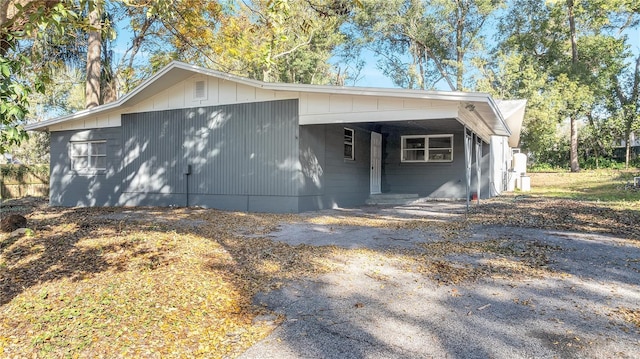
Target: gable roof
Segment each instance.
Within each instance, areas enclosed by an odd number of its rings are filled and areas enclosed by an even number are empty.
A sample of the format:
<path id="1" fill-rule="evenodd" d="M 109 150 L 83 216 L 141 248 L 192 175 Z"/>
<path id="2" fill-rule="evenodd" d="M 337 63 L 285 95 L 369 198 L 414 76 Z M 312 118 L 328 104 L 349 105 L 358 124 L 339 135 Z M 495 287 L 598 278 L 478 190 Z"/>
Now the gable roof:
<path id="1" fill-rule="evenodd" d="M 337 95 L 380 96 L 395 98 L 433 100 L 452 101 L 458 102 L 474 114 L 491 129 L 492 134 L 504 136 L 511 136 L 512 132 L 510 128 L 518 122 L 515 115 L 513 124 L 508 124 L 496 101 L 492 99 L 490 95 L 485 93 L 412 90 L 391 88 L 355 87 L 299 84 L 275 83 L 269 83 L 233 75 L 177 61 L 173 61 L 169 64 L 139 85 L 132 91 L 113 102 L 77 112 L 72 114 L 42 121 L 24 126 L 28 130 L 45 130 L 51 126 L 69 121 L 81 120 L 87 117 L 122 107 L 132 106 L 167 88 L 177 84 L 196 74 L 211 76 L 216 78 L 266 90 L 306 93 L 316 93 Z"/>

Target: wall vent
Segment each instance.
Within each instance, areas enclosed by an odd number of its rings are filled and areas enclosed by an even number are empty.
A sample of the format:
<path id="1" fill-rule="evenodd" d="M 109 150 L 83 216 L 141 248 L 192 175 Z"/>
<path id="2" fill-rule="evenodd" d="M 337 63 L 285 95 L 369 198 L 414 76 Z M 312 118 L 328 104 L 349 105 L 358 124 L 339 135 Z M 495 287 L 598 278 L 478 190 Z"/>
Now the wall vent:
<path id="1" fill-rule="evenodd" d="M 194 90 L 194 100 L 200 100 L 205 99 L 207 98 L 206 87 L 206 81 L 204 80 L 197 80 L 199 81 L 195 81 Z"/>

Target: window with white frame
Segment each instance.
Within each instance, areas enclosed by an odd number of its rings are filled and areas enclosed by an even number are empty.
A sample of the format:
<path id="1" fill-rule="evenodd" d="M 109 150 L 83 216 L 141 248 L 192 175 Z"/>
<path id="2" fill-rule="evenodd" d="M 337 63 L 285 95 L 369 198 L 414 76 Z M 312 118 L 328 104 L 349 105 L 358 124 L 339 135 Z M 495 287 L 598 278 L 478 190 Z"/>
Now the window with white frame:
<path id="1" fill-rule="evenodd" d="M 347 160 L 354 160 L 354 129 L 344 128 L 344 159 Z"/>
<path id="2" fill-rule="evenodd" d="M 106 170 L 106 141 L 83 141 L 81 142 L 71 142 L 70 146 L 71 168 L 76 171 L 87 171 Z"/>
<path id="3" fill-rule="evenodd" d="M 453 161 L 453 135 L 448 134 L 444 135 L 410 135 L 401 137 L 401 162 L 449 162 Z"/>

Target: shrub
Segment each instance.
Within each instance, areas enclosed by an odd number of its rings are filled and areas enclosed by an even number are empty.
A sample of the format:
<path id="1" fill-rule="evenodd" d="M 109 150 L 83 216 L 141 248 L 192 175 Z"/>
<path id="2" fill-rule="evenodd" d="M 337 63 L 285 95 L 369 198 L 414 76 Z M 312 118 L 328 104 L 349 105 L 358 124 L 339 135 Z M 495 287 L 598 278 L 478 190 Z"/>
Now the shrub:
<path id="1" fill-rule="evenodd" d="M 597 159 L 597 161 L 595 157 L 590 157 L 581 161 L 580 160 L 580 165 L 581 169 L 615 169 L 619 170 L 624 169 L 625 165 L 624 162 L 619 162 L 614 159 L 606 158 L 601 157 Z"/>

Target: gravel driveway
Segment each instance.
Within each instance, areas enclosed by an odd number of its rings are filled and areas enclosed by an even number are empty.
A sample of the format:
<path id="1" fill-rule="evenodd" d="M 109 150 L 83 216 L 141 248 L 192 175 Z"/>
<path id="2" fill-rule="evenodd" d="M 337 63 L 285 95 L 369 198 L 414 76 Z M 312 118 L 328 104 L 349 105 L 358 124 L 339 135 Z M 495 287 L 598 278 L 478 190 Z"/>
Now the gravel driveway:
<path id="1" fill-rule="evenodd" d="M 280 323 L 271 335 L 244 353 L 241 358 L 594 358 L 640 358 L 640 329 L 632 323 L 640 311 L 640 241 L 607 235 L 514 227 L 470 225 L 462 232 L 451 235 L 435 228 L 431 230 L 404 228 L 376 228 L 354 225 L 302 223 L 287 223 L 271 234 L 273 239 L 296 245 L 331 245 L 354 249 L 354 256 L 336 259 L 340 269 L 315 278 L 287 283 L 277 290 L 260 294 L 255 302 L 279 314 L 282 322 L 268 315 L 260 319 Z M 539 250 L 544 263 L 537 263 L 535 272 L 503 276 L 499 272 L 456 282 L 440 281 L 407 267 L 395 259 L 399 253 L 423 253 L 425 247 L 436 242 L 454 248 L 480 243 L 496 244 L 498 257 L 475 251 L 452 251 L 439 263 L 461 271 L 482 267 L 495 269 L 497 265 L 514 266 L 509 273 L 518 273 L 518 266 L 537 257 L 523 257 Z M 352 212 L 326 211 L 319 215 L 348 217 L 368 214 L 396 218 L 428 218 L 432 220 L 462 220 L 464 206 L 454 203 L 433 203 L 410 207 L 368 207 Z"/>

